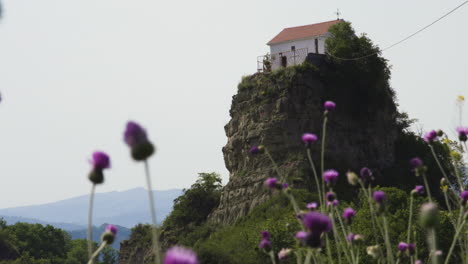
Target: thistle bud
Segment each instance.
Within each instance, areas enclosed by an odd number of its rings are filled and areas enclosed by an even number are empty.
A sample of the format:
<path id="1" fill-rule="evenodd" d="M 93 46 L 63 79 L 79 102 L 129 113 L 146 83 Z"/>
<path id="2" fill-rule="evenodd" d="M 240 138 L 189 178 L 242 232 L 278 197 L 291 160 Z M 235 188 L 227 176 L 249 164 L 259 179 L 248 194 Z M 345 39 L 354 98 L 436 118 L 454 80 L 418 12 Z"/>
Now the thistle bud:
<path id="1" fill-rule="evenodd" d="M 260 146 L 252 146 L 249 151 L 250 154 L 254 155 L 259 154 L 263 154 L 265 149 L 263 145 L 258 145 Z"/>
<path id="2" fill-rule="evenodd" d="M 137 161 L 141 161 L 145 160 L 151 156 L 155 152 L 155 148 L 152 143 L 148 140 L 146 132 L 140 125 L 133 121 L 129 121 L 126 126 L 126 129 L 124 133 L 124 140 L 126 144 L 130 147 L 131 151 L 131 155 L 133 159 Z"/>
<path id="3" fill-rule="evenodd" d="M 100 151 L 97 151 L 93 153 L 92 158 L 90 161 L 92 168 L 91 172 L 88 175 L 89 180 L 95 184 L 100 184 L 104 182 L 104 179 L 103 170 L 106 169 L 110 168 L 110 160 L 109 156 L 105 153 Z"/>
<path id="4" fill-rule="evenodd" d="M 155 151 L 155 149 L 152 143 L 148 141 L 143 143 L 134 146 L 134 147 L 131 148 L 131 154 L 133 159 L 137 161 L 141 161 L 145 160 L 151 156 Z"/>
<path id="5" fill-rule="evenodd" d="M 106 242 L 108 244 L 112 244 L 115 238 L 117 231 L 117 230 L 116 226 L 112 225 L 107 225 L 106 228 L 101 237 L 101 241 L 104 242 Z"/>
<path id="6" fill-rule="evenodd" d="M 348 171 L 346 175 L 347 177 L 348 183 L 351 185 L 356 186 L 359 182 L 359 178 L 356 173 L 349 171 Z"/>
<path id="7" fill-rule="evenodd" d="M 444 135 L 444 131 L 440 129 L 438 130 L 437 131 L 437 135 L 438 137 L 442 137 Z"/>
<path id="8" fill-rule="evenodd" d="M 375 259 L 381 258 L 380 257 L 380 249 L 379 245 L 373 245 L 375 246 L 371 246 L 367 247 L 367 254 L 371 256 Z"/>
<path id="9" fill-rule="evenodd" d="M 102 170 L 94 169 L 88 174 L 88 176 L 89 180 L 93 183 L 96 184 L 100 184 L 104 182 L 104 177 L 103 172 Z"/>
<path id="10" fill-rule="evenodd" d="M 420 221 L 422 226 L 427 228 L 431 228 L 437 225 L 438 223 L 438 210 L 437 206 L 433 203 L 426 203 L 421 206 Z"/>
<path id="11" fill-rule="evenodd" d="M 292 250 L 288 248 L 286 249 L 285 248 L 281 249 L 278 253 L 278 259 L 282 260 L 285 259 L 291 254 Z"/>

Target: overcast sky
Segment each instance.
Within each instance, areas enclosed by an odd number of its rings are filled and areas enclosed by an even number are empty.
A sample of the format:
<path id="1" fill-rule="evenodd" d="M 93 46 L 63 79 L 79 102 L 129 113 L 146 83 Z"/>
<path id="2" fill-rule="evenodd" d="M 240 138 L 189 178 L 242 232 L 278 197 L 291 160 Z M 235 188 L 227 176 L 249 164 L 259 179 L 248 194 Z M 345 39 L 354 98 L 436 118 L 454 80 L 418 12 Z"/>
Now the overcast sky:
<path id="1" fill-rule="evenodd" d="M 103 150 L 111 155 L 112 169 L 107 171 L 105 184 L 96 188 L 98 192 L 127 189 L 144 186 L 143 167 L 129 158 L 129 150 L 122 140 L 123 129 L 127 120 L 136 120 L 146 127 L 150 138 L 159 149 L 151 161 L 154 189 L 161 189 L 189 187 L 196 179 L 198 172 L 219 171 L 225 184 L 228 179 L 221 150 L 227 140 L 223 127 L 228 122 L 231 99 L 242 76 L 256 72 L 256 58 L 269 50 L 266 43 L 285 27 L 316 23 L 336 19 L 335 10 L 339 7 L 343 18 L 351 22 L 358 33 L 365 32 L 380 47 L 388 46 L 431 22 L 463 1 L 408 0 L 380 1 L 372 0 L 358 1 L 340 0 L 314 1 L 238 0 L 234 1 L 214 0 L 153 1 L 145 0 L 3 0 L 4 16 L 0 24 L 0 90 L 4 99 L 0 105 L 0 208 L 49 202 L 89 193 L 90 184 L 86 177 L 90 167 L 87 161 L 94 150 Z M 419 35 L 383 54 L 393 67 L 391 83 L 397 93 L 401 110 L 406 111 L 426 129 L 441 128 L 453 131 L 455 124 L 455 97 L 460 94 L 468 95 L 468 35 L 465 28 L 468 23 L 468 5 Z"/>

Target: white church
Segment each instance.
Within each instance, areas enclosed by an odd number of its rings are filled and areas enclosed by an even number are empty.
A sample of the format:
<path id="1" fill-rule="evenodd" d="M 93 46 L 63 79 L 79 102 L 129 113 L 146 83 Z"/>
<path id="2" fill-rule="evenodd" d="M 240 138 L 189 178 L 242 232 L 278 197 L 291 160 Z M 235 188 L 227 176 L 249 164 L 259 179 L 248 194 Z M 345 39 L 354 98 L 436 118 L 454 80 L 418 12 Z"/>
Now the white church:
<path id="1" fill-rule="evenodd" d="M 342 21 L 344 21 L 340 19 L 314 24 L 288 28 L 284 29 L 266 44 L 270 46 L 270 53 L 271 71 L 281 67 L 285 67 L 302 63 L 306 59 L 309 54 L 325 54 L 325 40 L 332 35 L 328 32 L 330 27 Z M 260 61 L 258 59 L 259 70 L 265 70 L 265 66 L 263 62 L 263 55 Z"/>

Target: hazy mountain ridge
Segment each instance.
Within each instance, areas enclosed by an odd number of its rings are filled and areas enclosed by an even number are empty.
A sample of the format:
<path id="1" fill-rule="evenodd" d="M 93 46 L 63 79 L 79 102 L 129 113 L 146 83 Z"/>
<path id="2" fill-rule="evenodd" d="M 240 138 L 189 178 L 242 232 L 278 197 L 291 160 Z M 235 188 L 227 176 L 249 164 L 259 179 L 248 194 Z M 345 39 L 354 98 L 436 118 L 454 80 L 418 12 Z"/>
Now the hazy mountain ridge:
<path id="1" fill-rule="evenodd" d="M 0 219 L 1 218 L 6 221 L 7 225 L 13 225 L 18 222 L 35 224 L 50 225 L 67 231 L 71 231 L 84 229 L 87 227 L 84 225 L 80 225 L 68 223 L 52 222 L 42 221 L 37 219 L 12 216 L 0 215 Z"/>
<path id="2" fill-rule="evenodd" d="M 4 216 L 6 221 L 9 223 L 19 222 L 13 219 L 17 218 L 21 222 L 49 224 L 68 231 L 73 230 L 85 229 L 87 224 L 88 205 L 89 201 L 89 195 L 84 195 L 50 203 L 37 205 L 0 209 L 0 216 Z M 116 191 L 104 193 L 96 193 L 93 214 L 93 225 L 98 226 L 106 223 L 110 223 L 130 228 L 139 223 L 150 223 L 150 217 L 147 192 L 144 188 L 135 188 L 124 191 Z M 182 193 L 182 189 L 169 189 L 171 190 L 153 191 L 155 202 L 157 219 L 158 223 L 162 222 L 172 209 L 174 199 Z"/>

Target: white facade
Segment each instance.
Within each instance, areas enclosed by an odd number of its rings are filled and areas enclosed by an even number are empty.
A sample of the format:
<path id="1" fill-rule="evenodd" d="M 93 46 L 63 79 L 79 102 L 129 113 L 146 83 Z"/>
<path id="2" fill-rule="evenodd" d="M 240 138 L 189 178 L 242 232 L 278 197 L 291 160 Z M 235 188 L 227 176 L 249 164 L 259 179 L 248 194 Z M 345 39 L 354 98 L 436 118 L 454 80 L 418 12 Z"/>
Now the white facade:
<path id="1" fill-rule="evenodd" d="M 315 36 L 310 38 L 295 40 L 288 41 L 274 44 L 270 44 L 270 54 L 277 54 L 292 51 L 292 47 L 294 46 L 296 50 L 301 49 L 307 48 L 308 53 L 317 53 L 321 54 L 325 54 L 325 40 L 329 37 L 330 33 L 326 33 L 328 34 L 320 36 Z M 316 44 L 319 46 L 316 48 Z"/>

